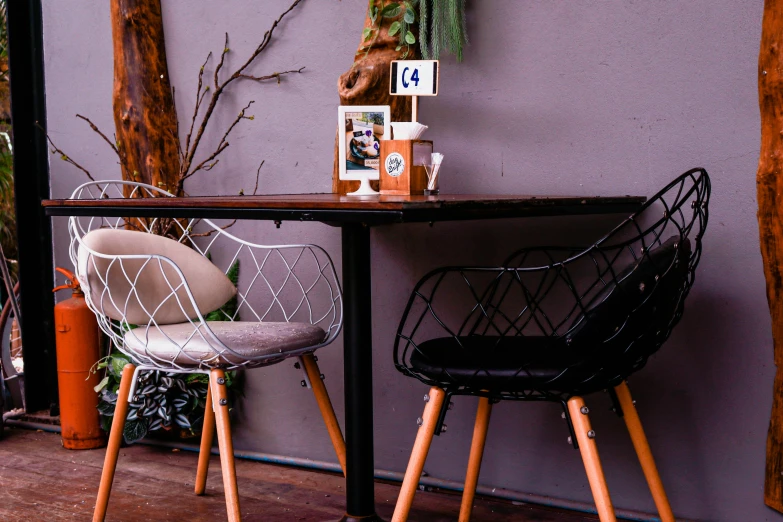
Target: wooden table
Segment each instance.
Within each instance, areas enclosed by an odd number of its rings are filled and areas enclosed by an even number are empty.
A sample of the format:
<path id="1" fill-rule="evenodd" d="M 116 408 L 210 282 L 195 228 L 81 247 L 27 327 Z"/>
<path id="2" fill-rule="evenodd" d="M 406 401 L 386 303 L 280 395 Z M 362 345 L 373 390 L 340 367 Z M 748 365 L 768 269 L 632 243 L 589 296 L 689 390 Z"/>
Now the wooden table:
<path id="1" fill-rule="evenodd" d="M 380 520 L 375 513 L 372 396 L 372 356 L 370 227 L 380 225 L 398 223 L 620 213 L 629 214 L 637 210 L 646 200 L 642 197 L 560 197 L 481 195 L 403 196 L 375 196 L 353 197 L 330 194 L 302 194 L 297 195 L 79 200 L 48 200 L 43 202 L 47 216 L 60 216 L 215 218 L 285 221 L 314 221 L 342 227 L 342 277 L 344 308 L 345 435 L 347 448 L 347 475 L 346 480 L 347 510 L 343 520 Z"/>

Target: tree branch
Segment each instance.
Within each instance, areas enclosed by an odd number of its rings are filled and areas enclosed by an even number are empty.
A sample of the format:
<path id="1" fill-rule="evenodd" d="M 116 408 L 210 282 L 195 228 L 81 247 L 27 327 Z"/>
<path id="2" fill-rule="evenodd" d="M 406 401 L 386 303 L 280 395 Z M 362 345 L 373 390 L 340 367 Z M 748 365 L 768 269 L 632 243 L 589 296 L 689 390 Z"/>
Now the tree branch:
<path id="1" fill-rule="evenodd" d="M 274 22 L 270 28 L 265 33 L 261 43 L 258 46 L 254 52 L 250 57 L 223 85 L 224 86 L 243 73 L 246 68 L 251 64 L 260 53 L 264 51 L 270 42 L 274 31 L 281 22 L 293 9 L 297 7 L 302 0 L 295 0 L 286 11 L 281 14 Z"/>
<path id="2" fill-rule="evenodd" d="M 257 195 L 257 193 L 259 182 L 261 168 L 262 168 L 265 162 L 265 160 L 263 160 L 259 166 L 257 170 L 256 176 L 255 185 L 252 195 Z M 243 189 L 242 188 L 238 194 L 242 196 L 245 195 Z"/>
<path id="3" fill-rule="evenodd" d="M 257 191 L 259 183 L 260 172 L 266 160 L 262 160 L 257 170 L 255 185 L 253 193 L 254 196 L 257 195 Z"/>
<path id="4" fill-rule="evenodd" d="M 47 140 L 52 148 L 51 154 L 60 154 L 60 159 L 72 165 L 85 173 L 88 178 L 92 181 L 96 181 L 95 180 L 88 170 L 83 167 L 67 155 L 60 149 L 56 146 L 48 134 L 49 133 L 45 133 Z M 43 128 L 39 124 L 35 123 L 41 130 L 45 132 Z"/>
<path id="5" fill-rule="evenodd" d="M 246 116 L 246 112 L 254 102 L 252 99 L 241 111 L 225 132 L 220 141 L 215 151 L 208 157 L 191 170 L 180 177 L 180 188 L 184 181 L 200 170 L 211 170 L 218 162 L 210 163 L 230 145 L 226 140 L 237 124 L 244 119 L 252 120 L 255 116 Z"/>
<path id="6" fill-rule="evenodd" d="M 301 73 L 305 68 L 304 66 L 298 69 L 290 70 L 281 72 L 277 72 L 269 75 L 263 76 L 257 76 L 242 74 L 239 75 L 238 78 L 253 80 L 259 82 L 268 80 L 273 79 L 277 79 L 277 83 L 280 84 L 280 78 L 284 75 L 294 73 Z"/>
<path id="7" fill-rule="evenodd" d="M 229 50 L 227 32 L 223 50 L 213 76 L 214 88 L 208 105 L 193 137 L 193 129 L 198 118 L 198 112 L 204 95 L 201 95 L 201 85 L 203 70 L 199 73 L 199 88 L 197 92 L 197 104 L 191 124 L 191 131 L 186 139 L 185 158 L 181 165 L 180 186 L 182 182 L 211 161 L 207 160 L 194 169 L 191 169 L 196 153 L 209 121 L 221 95 L 228 85 L 235 80 L 243 77 L 260 81 L 276 78 L 294 71 L 288 71 L 281 73 L 276 73 L 267 77 L 256 77 L 244 73 L 245 69 L 265 50 L 271 41 L 274 31 L 285 17 L 303 1 L 295 0 L 273 23 L 269 30 L 265 33 L 261 43 L 257 47 L 245 63 L 225 80 L 221 83 L 219 79 L 219 73 L 225 63 L 225 57 Z M 214 158 L 217 154 L 213 154 L 210 158 Z M 294 72 L 301 72 L 301 68 Z"/>
<path id="8" fill-rule="evenodd" d="M 214 74 L 214 86 L 216 90 L 220 88 L 219 81 L 219 73 L 222 68 L 224 64 L 226 54 L 229 52 L 229 36 L 227 32 L 225 34 L 225 39 L 223 51 L 222 51 L 219 62 L 215 69 Z"/>
<path id="9" fill-rule="evenodd" d="M 120 154 L 119 151 L 115 143 L 112 143 L 104 133 L 88 118 L 79 114 L 76 114 L 76 117 L 85 121 L 88 123 L 92 130 L 101 136 L 117 155 L 119 158 Z"/>
<path id="10" fill-rule="evenodd" d="M 174 86 L 172 86 L 172 99 L 173 111 L 176 118 L 176 124 L 174 132 L 175 134 L 173 137 L 177 145 L 177 149 L 180 166 L 184 159 L 184 155 L 180 140 L 179 139 L 180 133 L 179 116 L 177 111 L 176 102 L 176 91 Z"/>
<path id="11" fill-rule="evenodd" d="M 190 150 L 190 143 L 192 134 L 202 101 L 209 89 L 205 89 L 202 95 L 203 76 L 205 67 L 212 55 L 210 51 L 199 71 L 197 90 L 196 101 L 190 127 L 186 139 L 185 150 L 186 152 Z"/>

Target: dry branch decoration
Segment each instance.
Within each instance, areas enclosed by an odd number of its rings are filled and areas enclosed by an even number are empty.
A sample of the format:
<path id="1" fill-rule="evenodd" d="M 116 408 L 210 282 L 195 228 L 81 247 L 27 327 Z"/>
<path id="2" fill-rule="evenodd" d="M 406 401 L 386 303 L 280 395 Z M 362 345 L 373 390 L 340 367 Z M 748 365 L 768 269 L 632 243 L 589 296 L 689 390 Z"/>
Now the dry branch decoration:
<path id="1" fill-rule="evenodd" d="M 253 120 L 254 116 L 248 112 L 255 100 L 248 101 L 224 132 L 217 145 L 212 152 L 204 156 L 199 154 L 207 128 L 223 94 L 236 81 L 242 79 L 260 83 L 274 80 L 279 85 L 283 76 L 302 72 L 306 67 L 301 67 L 263 75 L 252 74 L 249 69 L 268 48 L 279 25 L 303 0 L 295 0 L 285 11 L 276 18 L 250 56 L 237 68 L 227 75 L 224 70 L 228 67 L 227 58 L 231 52 L 228 33 L 225 33 L 224 44 L 213 72 L 207 75 L 207 67 L 214 54 L 209 53 L 199 71 L 194 105 L 183 147 L 180 138 L 179 121 L 175 119 L 175 130 L 170 130 L 165 138 L 175 145 L 177 157 L 174 180 L 166 181 L 166 176 L 159 172 L 140 172 L 141 167 L 135 168 L 129 163 L 138 163 L 122 140 L 115 135 L 113 141 L 88 118 L 79 114 L 75 116 L 84 121 L 108 144 L 119 160 L 123 173 L 123 179 L 151 183 L 178 196 L 187 196 L 184 185 L 186 180 L 198 173 L 211 171 L 219 162 L 222 154 L 230 145 L 229 138 L 237 126 L 244 120 Z M 136 26 L 145 15 L 159 21 L 159 0 L 150 1 L 144 7 L 153 11 L 153 15 L 140 14 L 139 2 L 134 3 L 127 0 L 113 0 L 113 6 L 123 2 L 135 4 L 125 12 L 120 8 L 119 17 L 133 22 Z M 94 179 L 89 170 L 63 151 L 47 136 L 53 154 L 59 155 L 60 159 L 80 170 L 90 179 Z M 119 108 L 115 97 L 115 113 L 118 133 L 122 135 L 121 128 L 128 116 Z M 171 87 L 171 112 L 176 116 L 176 91 Z M 257 170 L 255 184 L 252 194 L 257 194 L 262 161 Z M 165 235 L 174 229 L 170 223 L 157 232 Z M 156 48 L 162 46 L 162 42 L 155 42 Z M 118 54 L 115 48 L 115 62 Z M 163 181 L 153 182 L 156 178 Z M 161 60 L 165 64 L 165 55 Z M 117 75 L 115 63 L 115 80 Z"/>

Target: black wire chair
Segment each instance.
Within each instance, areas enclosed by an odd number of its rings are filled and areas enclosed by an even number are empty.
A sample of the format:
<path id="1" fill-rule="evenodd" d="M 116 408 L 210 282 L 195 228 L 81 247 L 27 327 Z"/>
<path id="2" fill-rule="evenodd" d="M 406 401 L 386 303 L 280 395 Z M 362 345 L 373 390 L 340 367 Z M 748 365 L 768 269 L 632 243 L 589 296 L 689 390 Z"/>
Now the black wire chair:
<path id="1" fill-rule="evenodd" d="M 705 169 L 693 169 L 678 177 L 607 235 L 586 248 L 525 248 L 510 255 L 501 267 L 443 267 L 432 271 L 418 282 L 405 309 L 394 344 L 394 363 L 400 372 L 431 386 L 420 427 L 395 514 L 395 521 L 406 519 L 433 435 L 440 434 L 452 395 L 474 395 L 480 398 L 463 499 L 460 520 L 469 520 L 492 404 L 502 400 L 541 400 L 561 403 L 575 449 L 580 448 L 601 521 L 615 520 L 583 396 L 601 390 L 608 390 L 619 414 L 625 418 L 662 521 L 675 521 L 624 379 L 642 368 L 669 336 L 683 314 L 685 299 L 693 283 L 707 221 L 710 181 Z"/>

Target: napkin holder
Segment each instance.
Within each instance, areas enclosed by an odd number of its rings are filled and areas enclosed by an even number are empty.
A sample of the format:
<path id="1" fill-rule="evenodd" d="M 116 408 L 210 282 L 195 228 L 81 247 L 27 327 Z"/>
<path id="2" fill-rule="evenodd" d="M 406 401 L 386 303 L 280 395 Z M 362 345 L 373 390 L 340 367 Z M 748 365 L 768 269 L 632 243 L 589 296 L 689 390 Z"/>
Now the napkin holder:
<path id="1" fill-rule="evenodd" d="M 429 162 L 433 151 L 433 142 L 428 140 L 380 140 L 380 163 L 379 167 L 380 193 L 384 195 L 422 195 L 427 186 L 427 174 L 424 165 Z"/>

